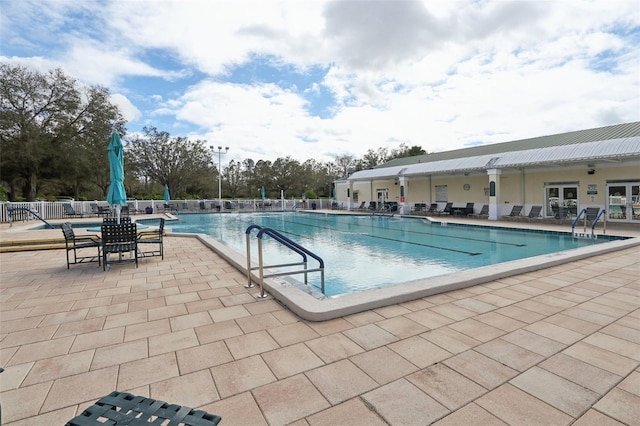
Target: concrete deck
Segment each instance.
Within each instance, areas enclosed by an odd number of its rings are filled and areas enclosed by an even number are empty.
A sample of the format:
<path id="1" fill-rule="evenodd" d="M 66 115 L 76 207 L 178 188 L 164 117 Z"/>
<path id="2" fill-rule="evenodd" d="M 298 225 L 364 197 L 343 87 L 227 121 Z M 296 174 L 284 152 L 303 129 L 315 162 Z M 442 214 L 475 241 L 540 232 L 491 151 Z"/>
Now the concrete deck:
<path id="1" fill-rule="evenodd" d="M 637 246 L 467 288 L 319 322 L 305 321 L 274 299 L 256 300 L 257 289 L 245 290 L 245 276 L 195 238 L 166 237 L 164 261 L 157 257 L 143 259 L 137 269 L 131 264 L 115 265 L 105 272 L 95 264 L 76 265 L 67 271 L 64 250 L 0 253 L 0 366 L 5 368 L 0 380 L 3 425 L 61 425 L 111 390 L 125 391 L 205 410 L 223 417 L 221 425 L 308 425 L 499 424 L 528 425 L 573 424 L 577 425 L 640 424 L 640 250 Z M 0 228 L 2 241 L 49 232 Z M 640 236 L 637 228 L 608 229 L 608 233 Z M 501 223 L 510 226 L 541 226 L 528 224 Z"/>

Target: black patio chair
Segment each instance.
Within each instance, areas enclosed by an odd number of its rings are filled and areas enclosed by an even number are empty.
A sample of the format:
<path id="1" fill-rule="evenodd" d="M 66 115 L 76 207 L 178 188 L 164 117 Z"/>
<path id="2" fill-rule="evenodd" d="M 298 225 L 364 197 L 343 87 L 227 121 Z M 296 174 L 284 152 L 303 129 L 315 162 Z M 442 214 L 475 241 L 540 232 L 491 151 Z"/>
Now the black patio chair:
<path id="1" fill-rule="evenodd" d="M 103 224 L 117 224 L 118 222 L 117 217 L 107 217 L 103 218 Z M 129 216 L 122 216 L 120 219 L 120 223 L 131 223 L 131 217 Z"/>
<path id="2" fill-rule="evenodd" d="M 157 230 L 141 232 L 138 237 L 138 247 L 141 257 L 160 256 L 164 260 L 163 249 L 163 237 L 164 233 L 165 219 L 161 217 L 159 225 Z M 151 244 L 155 244 L 159 247 L 155 250 L 149 250 L 145 251 L 144 247 Z"/>
<path id="3" fill-rule="evenodd" d="M 117 224 L 103 223 L 101 228 L 102 230 L 102 262 L 103 270 L 106 270 L 106 265 L 112 263 L 118 263 L 133 262 L 138 268 L 137 229 L 136 224 L 131 222 Z M 117 254 L 117 260 L 111 260 L 110 254 Z M 123 256 L 127 251 L 130 255 L 127 259 Z"/>
<path id="4" fill-rule="evenodd" d="M 558 208 L 554 217 L 557 222 L 561 223 L 569 219 L 570 219 L 569 209 L 565 207 L 558 207 Z"/>
<path id="5" fill-rule="evenodd" d="M 101 240 L 99 236 L 87 234 L 85 235 L 76 235 L 70 223 L 67 222 L 62 224 L 61 228 L 65 239 L 67 267 L 69 269 L 71 264 L 75 264 L 93 262 L 97 261 L 100 266 L 101 250 Z M 88 255 L 89 249 L 97 249 L 97 255 Z M 70 257 L 70 252 L 73 252 L 73 261 Z M 79 253 L 81 249 L 83 253 Z"/>
<path id="6" fill-rule="evenodd" d="M 87 407 L 77 416 L 67 422 L 67 426 L 119 425 L 174 425 L 197 426 L 216 426 L 221 422 L 222 417 L 200 410 L 192 409 L 192 408 L 132 394 L 124 392 L 114 391 L 108 395 L 101 398 L 95 403 Z"/>

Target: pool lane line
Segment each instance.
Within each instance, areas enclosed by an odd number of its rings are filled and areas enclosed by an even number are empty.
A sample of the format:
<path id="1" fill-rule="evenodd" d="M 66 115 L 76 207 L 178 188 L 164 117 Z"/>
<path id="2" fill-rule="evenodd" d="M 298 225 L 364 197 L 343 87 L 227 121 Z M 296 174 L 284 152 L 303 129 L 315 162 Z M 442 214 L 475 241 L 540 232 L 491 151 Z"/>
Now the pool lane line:
<path id="1" fill-rule="evenodd" d="M 354 223 L 355 226 L 378 229 L 401 232 L 420 235 L 457 239 L 467 241 L 472 241 L 518 247 L 525 247 L 527 244 L 511 243 L 488 240 L 473 238 L 468 238 L 456 236 L 452 236 L 429 232 L 411 231 L 394 228 L 386 228 L 378 226 L 372 226 Z M 284 222 L 323 229 L 329 229 L 340 232 L 346 232 L 338 229 L 303 223 L 294 221 L 284 220 Z M 322 221 L 326 223 L 330 223 L 329 221 L 322 219 L 317 219 L 318 221 Z M 403 240 L 394 240 L 398 242 Z"/>
<path id="2" fill-rule="evenodd" d="M 408 241 L 384 237 L 373 235 L 366 233 L 357 233 L 357 235 L 380 239 L 384 240 L 397 242 L 441 250 L 459 253 L 468 255 L 473 256 L 481 255 L 483 252 L 471 252 L 449 248 Z M 293 235 L 305 239 L 309 239 L 310 237 L 306 235 L 286 231 L 270 226 L 270 228 L 277 230 L 277 231 L 286 235 Z M 327 227 L 321 227 L 317 226 L 318 228 L 325 229 L 332 229 Z M 337 231 L 342 233 L 346 233 L 348 232 L 342 231 Z M 288 222 L 291 223 L 300 224 L 295 222 Z"/>
<path id="3" fill-rule="evenodd" d="M 496 244 L 505 245 L 517 247 L 525 247 L 527 244 L 502 242 L 475 238 L 462 237 L 458 236 L 453 236 L 430 232 L 412 231 L 394 228 L 386 228 L 378 226 L 373 226 L 358 224 L 354 224 L 357 226 L 371 227 L 376 229 L 380 229 L 394 231 L 412 233 L 422 235 L 427 235 L 446 238 L 459 239 L 466 241 L 474 241 L 479 242 Z"/>

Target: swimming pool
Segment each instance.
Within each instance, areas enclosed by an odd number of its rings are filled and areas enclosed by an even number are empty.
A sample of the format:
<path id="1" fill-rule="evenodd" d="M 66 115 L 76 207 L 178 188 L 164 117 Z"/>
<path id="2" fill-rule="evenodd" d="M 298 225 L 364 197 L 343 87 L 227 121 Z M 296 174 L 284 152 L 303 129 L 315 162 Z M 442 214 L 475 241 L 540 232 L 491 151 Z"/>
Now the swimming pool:
<path id="1" fill-rule="evenodd" d="M 168 223 L 173 232 L 207 234 L 242 255 L 246 253 L 245 229 L 252 224 L 275 229 L 323 258 L 325 265 L 325 295 L 336 296 L 389 286 L 405 282 L 439 276 L 536 256 L 564 251 L 606 242 L 622 238 L 601 236 L 597 240 L 585 239 L 574 239 L 569 233 L 512 229 L 433 222 L 423 219 L 365 215 L 340 215 L 321 213 L 284 212 L 278 213 L 192 214 L 179 216 L 180 221 Z M 268 265 L 299 261 L 299 256 L 267 237 L 263 239 L 264 262 Z M 310 286 L 320 289 L 320 274 L 309 273 L 308 277 Z M 252 258 L 256 259 L 257 251 L 252 245 Z M 316 267 L 310 259 L 309 268 Z"/>

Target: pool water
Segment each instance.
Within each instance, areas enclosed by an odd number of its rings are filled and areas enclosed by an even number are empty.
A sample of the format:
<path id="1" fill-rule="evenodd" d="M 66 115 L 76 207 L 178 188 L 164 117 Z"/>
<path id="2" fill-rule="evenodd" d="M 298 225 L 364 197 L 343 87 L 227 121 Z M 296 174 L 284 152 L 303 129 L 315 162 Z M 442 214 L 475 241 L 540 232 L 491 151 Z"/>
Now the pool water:
<path id="1" fill-rule="evenodd" d="M 423 219 L 365 215 L 341 215 L 295 212 L 278 213 L 204 214 L 181 215 L 179 221 L 167 223 L 173 232 L 202 233 L 211 236 L 242 255 L 246 254 L 246 228 L 253 224 L 274 229 L 321 257 L 325 264 L 325 295 L 332 296 L 361 291 L 525 258 L 557 252 L 610 241 L 617 238 L 599 236 L 597 240 L 573 238 L 570 233 L 497 228 L 485 226 L 433 223 Z M 300 261 L 300 256 L 268 237 L 263 237 L 264 265 L 273 265 Z M 257 231 L 252 231 L 251 250 L 253 262 L 257 266 Z M 308 284 L 320 289 L 320 273 L 308 273 Z M 309 258 L 308 269 L 317 268 L 317 262 Z M 301 275 L 293 275 L 297 279 L 302 280 Z"/>

